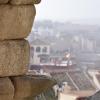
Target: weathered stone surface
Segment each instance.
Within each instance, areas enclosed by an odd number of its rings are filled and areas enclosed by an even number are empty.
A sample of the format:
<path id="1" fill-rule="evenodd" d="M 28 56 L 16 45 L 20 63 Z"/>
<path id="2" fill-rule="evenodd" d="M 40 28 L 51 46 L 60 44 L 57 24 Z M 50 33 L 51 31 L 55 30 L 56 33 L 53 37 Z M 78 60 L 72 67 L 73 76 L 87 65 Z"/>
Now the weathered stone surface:
<path id="1" fill-rule="evenodd" d="M 10 79 L 8 78 L 0 78 L 0 100 L 12 100 L 14 95 L 14 88 L 12 83 Z"/>
<path id="2" fill-rule="evenodd" d="M 24 98 L 20 98 L 18 99 L 12 99 L 15 100 L 26 100 Z"/>
<path id="3" fill-rule="evenodd" d="M 25 98 L 15 98 L 12 100 L 37 100 L 33 98 L 35 97 L 27 97 Z"/>
<path id="4" fill-rule="evenodd" d="M 33 98 L 35 97 L 27 97 L 29 98 L 24 98 L 24 100 L 37 100 Z"/>
<path id="5" fill-rule="evenodd" d="M 16 98 L 18 99 L 12 99 L 15 100 L 37 100 L 33 98 L 35 97 L 29 97 L 27 98 L 18 98 L 20 99 Z"/>
<path id="6" fill-rule="evenodd" d="M 8 3 L 9 0 L 0 0 L 0 4 L 4 4 Z"/>
<path id="7" fill-rule="evenodd" d="M 0 77 L 7 76 L 22 75 L 26 73 L 27 71 L 28 66 L 29 62 L 29 45 L 27 41 L 25 40 L 10 40 L 6 41 L 0 41 Z"/>
<path id="8" fill-rule="evenodd" d="M 37 4 L 41 2 L 41 0 L 11 0 L 10 3 L 15 5 L 26 4 Z"/>
<path id="9" fill-rule="evenodd" d="M 55 84 L 54 81 L 46 77 L 40 76 L 20 76 L 18 77 L 12 77 L 12 80 L 14 84 L 15 90 L 15 94 L 14 98 L 16 99 L 21 98 L 33 97 L 38 95 L 42 92 L 48 89 L 49 88 L 50 88 Z"/>
<path id="10" fill-rule="evenodd" d="M 35 7 L 32 5 L 22 5 L 18 6 L 8 5 L 0 5 L 0 40 L 7 39 L 17 39 L 26 38 L 29 34 L 31 30 L 33 23 L 33 21 L 35 16 L 36 10 L 35 12 Z"/>

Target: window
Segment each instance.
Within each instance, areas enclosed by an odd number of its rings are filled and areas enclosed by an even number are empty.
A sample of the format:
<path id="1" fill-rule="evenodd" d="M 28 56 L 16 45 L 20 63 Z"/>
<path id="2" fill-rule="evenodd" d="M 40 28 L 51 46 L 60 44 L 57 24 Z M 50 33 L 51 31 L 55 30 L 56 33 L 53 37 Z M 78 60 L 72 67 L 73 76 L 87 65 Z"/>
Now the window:
<path id="1" fill-rule="evenodd" d="M 41 50 L 46 53 L 47 51 L 47 47 L 45 47 Z"/>
<path id="2" fill-rule="evenodd" d="M 40 52 L 41 50 L 40 46 L 39 48 L 38 46 L 36 49 L 36 52 Z"/>

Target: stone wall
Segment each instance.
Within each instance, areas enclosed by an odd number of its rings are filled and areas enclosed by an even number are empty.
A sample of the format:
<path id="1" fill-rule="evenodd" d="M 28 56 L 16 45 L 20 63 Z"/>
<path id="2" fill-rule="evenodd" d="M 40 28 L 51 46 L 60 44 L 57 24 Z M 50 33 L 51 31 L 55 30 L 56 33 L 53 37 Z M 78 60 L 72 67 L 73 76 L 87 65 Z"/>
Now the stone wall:
<path id="1" fill-rule="evenodd" d="M 34 20 L 36 13 L 35 7 L 34 4 L 37 4 L 41 1 L 39 0 L 0 0 L 0 100 L 31 100 L 31 99 L 49 88 L 54 85 L 54 81 L 48 77 L 31 75 L 26 75 L 26 74 L 28 70 L 29 63 L 30 47 L 28 41 L 23 38 L 26 38 L 28 36 L 31 30 Z"/>

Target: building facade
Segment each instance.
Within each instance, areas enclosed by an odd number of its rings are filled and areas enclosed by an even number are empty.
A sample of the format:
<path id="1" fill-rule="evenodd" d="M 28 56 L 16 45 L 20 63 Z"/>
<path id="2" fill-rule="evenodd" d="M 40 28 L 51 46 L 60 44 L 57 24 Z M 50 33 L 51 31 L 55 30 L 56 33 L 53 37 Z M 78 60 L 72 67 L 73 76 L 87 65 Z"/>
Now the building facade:
<path id="1" fill-rule="evenodd" d="M 30 65 L 35 65 L 33 64 L 38 65 L 44 63 L 46 63 L 50 54 L 50 45 L 49 44 L 44 42 L 44 41 L 37 39 L 35 40 L 30 43 L 31 47 L 31 51 L 30 54 L 31 56 L 30 61 Z"/>

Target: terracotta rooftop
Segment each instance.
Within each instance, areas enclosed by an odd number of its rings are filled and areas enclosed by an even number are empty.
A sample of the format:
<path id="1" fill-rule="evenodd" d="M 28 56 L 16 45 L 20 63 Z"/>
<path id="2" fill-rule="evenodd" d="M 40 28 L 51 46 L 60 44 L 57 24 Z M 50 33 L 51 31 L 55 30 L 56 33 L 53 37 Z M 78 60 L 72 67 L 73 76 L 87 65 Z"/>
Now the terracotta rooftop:
<path id="1" fill-rule="evenodd" d="M 54 66 L 47 65 L 43 67 L 46 72 L 53 73 L 58 73 L 63 72 L 70 71 L 81 70 L 75 66 L 77 65 L 67 66 L 60 66 L 52 65 Z"/>

